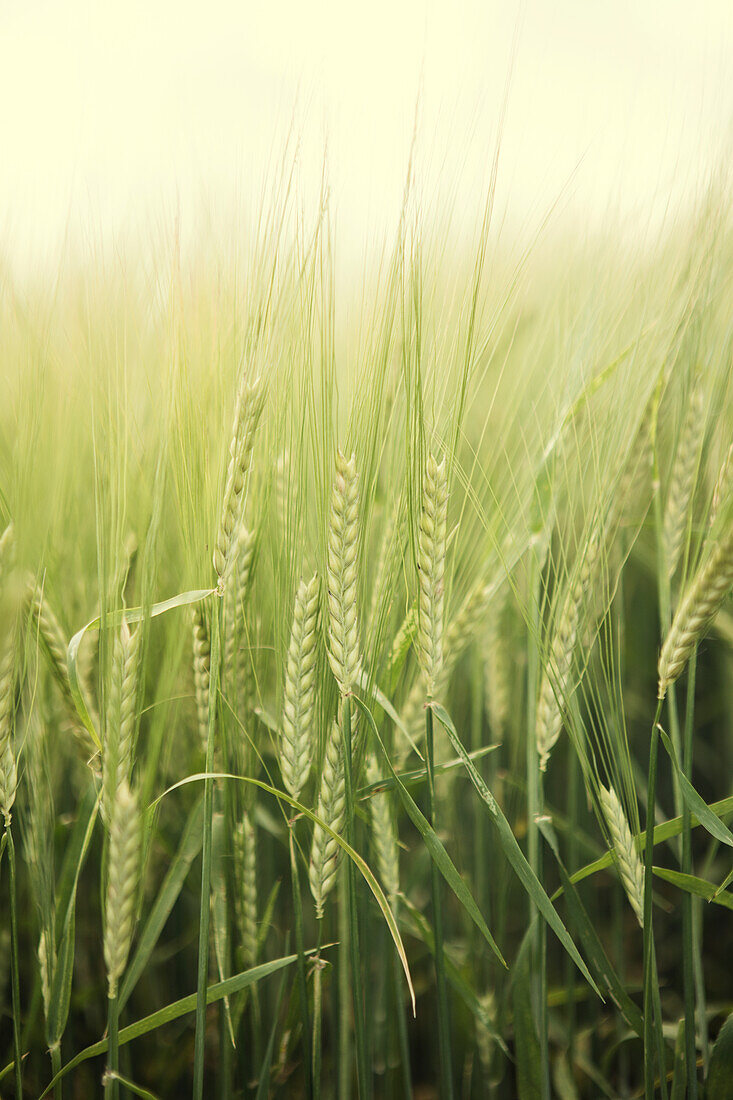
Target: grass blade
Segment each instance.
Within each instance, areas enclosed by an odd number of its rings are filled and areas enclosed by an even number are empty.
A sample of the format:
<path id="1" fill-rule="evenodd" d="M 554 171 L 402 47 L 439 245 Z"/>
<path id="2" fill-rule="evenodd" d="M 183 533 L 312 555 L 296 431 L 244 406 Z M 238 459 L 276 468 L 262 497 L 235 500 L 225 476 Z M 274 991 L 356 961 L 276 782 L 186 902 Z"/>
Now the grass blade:
<path id="1" fill-rule="evenodd" d="M 100 737 L 93 724 L 80 685 L 77 666 L 79 648 L 85 634 L 90 630 L 98 629 L 101 624 L 101 617 L 97 616 L 74 634 L 69 643 L 67 653 L 67 666 L 72 697 L 80 718 L 93 740 L 97 748 L 101 751 L 102 745 Z M 105 615 L 105 625 L 109 628 L 119 625 L 124 621 L 130 624 L 141 621 L 145 617 L 156 617 L 174 608 L 188 605 L 200 601 L 213 593 L 216 589 L 188 591 L 152 605 L 148 608 L 139 607 L 127 609 L 118 609 Z"/>
<path id="2" fill-rule="evenodd" d="M 140 936 L 134 956 L 126 971 L 119 996 L 121 1010 L 125 1005 L 149 961 L 151 955 L 182 888 L 192 864 L 201 849 L 203 802 L 201 797 L 189 817 L 183 837 Z"/>
<path id="3" fill-rule="evenodd" d="M 515 837 L 507 820 L 487 786 L 468 756 L 449 716 L 443 707 L 436 703 L 431 705 L 437 717 L 445 729 L 456 753 L 460 756 L 475 788 L 479 794 L 497 828 L 502 849 L 524 888 L 543 917 L 593 990 L 601 997 L 600 991 L 549 898 L 534 874 Z"/>
<path id="4" fill-rule="evenodd" d="M 124 1045 L 196 1010 L 197 1004 L 197 993 L 192 993 L 121 1029 L 119 1033 L 119 1045 Z M 225 981 L 212 984 L 207 988 L 205 1002 L 207 1006 L 243 990 L 274 973 L 296 962 L 297 954 L 279 958 L 233 976 Z M 108 1048 L 108 1039 L 104 1039 L 84 1049 L 68 1062 L 44 1090 L 38 1100 L 43 1100 L 60 1080 L 81 1063 L 105 1053 Z M 315 953 L 312 949 L 305 953 L 309 955 Z"/>
<path id="5" fill-rule="evenodd" d="M 369 710 L 357 697 L 353 699 L 364 714 L 399 794 L 405 810 L 420 834 L 431 856 L 441 873 L 468 915 L 482 934 L 502 965 L 507 966 L 499 947 L 495 942 L 472 895 L 431 826 L 419 809 L 395 771 Z"/>
<path id="6" fill-rule="evenodd" d="M 674 748 L 666 732 L 659 726 L 658 728 L 662 742 L 675 770 L 679 784 L 682 797 L 699 824 L 703 826 L 714 838 L 733 849 L 733 834 L 705 802 L 695 789 L 687 777 L 679 766 Z"/>

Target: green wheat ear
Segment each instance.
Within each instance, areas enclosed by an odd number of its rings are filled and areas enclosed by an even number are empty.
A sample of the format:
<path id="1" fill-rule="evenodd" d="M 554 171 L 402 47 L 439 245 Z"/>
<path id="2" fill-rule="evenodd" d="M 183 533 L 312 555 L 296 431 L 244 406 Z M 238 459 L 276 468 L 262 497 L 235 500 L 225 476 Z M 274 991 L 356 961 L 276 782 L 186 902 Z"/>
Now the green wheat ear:
<path id="1" fill-rule="evenodd" d="M 316 573 L 309 581 L 301 580 L 296 593 L 291 634 L 286 663 L 283 708 L 279 746 L 280 767 L 284 785 L 293 798 L 297 800 L 308 778 L 312 761 L 314 739 L 313 735 L 319 589 L 319 580 Z"/>
<path id="2" fill-rule="evenodd" d="M 643 929 L 644 867 L 638 852 L 621 803 L 613 787 L 607 789 L 601 786 L 599 790 L 600 802 L 610 835 L 621 880 L 639 924 Z"/>
<path id="3" fill-rule="evenodd" d="M 336 474 L 332 489 L 328 535 L 327 576 L 328 585 L 329 639 L 328 659 L 342 695 L 349 694 L 359 674 L 360 662 L 357 597 L 358 502 L 358 476 L 354 454 L 347 460 L 339 449 L 336 456 Z"/>
<path id="4" fill-rule="evenodd" d="M 341 730 L 339 720 L 334 720 L 331 724 L 326 746 L 316 811 L 316 816 L 327 824 L 335 833 L 340 834 L 344 826 L 346 806 Z M 338 842 L 317 822 L 314 826 L 309 867 L 309 881 L 318 919 L 323 916 L 325 900 L 335 884 L 340 850 Z"/>
<path id="5" fill-rule="evenodd" d="M 698 377 L 694 382 L 675 457 L 663 521 L 663 535 L 668 575 L 671 579 L 676 571 L 682 548 L 694 486 L 704 422 L 703 390 Z"/>
<path id="6" fill-rule="evenodd" d="M 139 628 L 132 633 L 127 623 L 123 622 L 114 645 L 107 727 L 103 748 L 103 768 L 101 814 L 103 822 L 109 826 L 115 793 L 123 781 L 129 782 L 132 769 L 133 743 L 135 728 L 135 708 L 137 693 L 137 675 L 139 640 Z"/>
<path id="7" fill-rule="evenodd" d="M 658 697 L 663 699 L 670 684 L 678 678 L 684 669 L 705 629 L 716 613 L 733 585 L 733 524 L 706 561 L 699 568 L 677 610 L 661 651 L 658 667 L 659 678 Z"/>
<path id="8" fill-rule="evenodd" d="M 416 646 L 428 697 L 432 699 L 443 664 L 443 632 L 448 491 L 446 457 L 439 464 L 431 454 L 426 465 L 418 538 L 419 601 Z"/>
<path id="9" fill-rule="evenodd" d="M 194 689 L 197 718 L 197 730 L 200 744 L 205 751 L 208 735 L 209 692 L 210 678 L 210 643 L 204 610 L 200 604 L 195 607 L 193 614 L 193 665 Z"/>
<path id="10" fill-rule="evenodd" d="M 222 592 L 225 586 L 229 571 L 232 567 L 237 548 L 237 529 L 243 518 L 245 490 L 251 464 L 256 430 L 264 408 L 265 388 L 261 376 L 250 383 L 244 382 L 238 393 L 229 451 L 229 460 L 221 516 L 213 557 L 214 566 Z"/>
<path id="11" fill-rule="evenodd" d="M 136 899 L 140 870 L 141 840 L 141 819 L 137 798 L 124 780 L 116 792 L 111 814 L 108 883 L 105 912 L 104 957 L 107 969 L 109 995 L 111 999 L 116 995 L 119 981 L 125 970 L 134 928 Z"/>

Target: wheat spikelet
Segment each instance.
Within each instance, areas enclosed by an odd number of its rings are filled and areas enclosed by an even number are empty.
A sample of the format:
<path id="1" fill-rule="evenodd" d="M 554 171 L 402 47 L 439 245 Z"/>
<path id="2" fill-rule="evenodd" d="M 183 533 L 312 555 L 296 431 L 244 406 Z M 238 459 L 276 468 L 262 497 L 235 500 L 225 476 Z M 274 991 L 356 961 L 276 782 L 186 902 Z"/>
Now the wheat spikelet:
<path id="1" fill-rule="evenodd" d="M 669 685 L 679 677 L 706 627 L 714 616 L 733 585 L 733 527 L 731 527 L 722 541 L 717 544 L 707 560 L 698 570 L 684 598 L 678 608 L 662 648 L 658 664 L 659 680 L 658 698 L 663 699 Z"/>
<path id="2" fill-rule="evenodd" d="M 644 868 L 620 800 L 612 787 L 607 789 L 600 785 L 599 796 L 602 809 L 610 835 L 621 880 L 631 905 L 641 926 L 643 926 Z"/>
<path id="3" fill-rule="evenodd" d="M 632 510 L 645 487 L 649 493 L 651 486 L 651 476 L 653 454 L 651 434 L 651 419 L 648 411 L 643 418 L 621 470 L 611 503 L 606 528 L 609 532 L 613 532 L 617 525 L 626 522 L 634 515 Z"/>
<path id="4" fill-rule="evenodd" d="M 731 444 L 720 468 L 714 488 L 709 519 L 709 526 L 712 526 L 719 512 L 721 504 L 730 494 L 733 483 L 733 444 Z"/>
<path id="5" fill-rule="evenodd" d="M 137 799 L 124 780 L 116 793 L 111 815 L 108 880 L 105 914 L 104 956 L 107 969 L 108 985 L 108 994 L 111 999 L 116 996 L 119 980 L 125 970 L 134 927 L 136 898 L 140 869 L 141 821 Z"/>
<path id="6" fill-rule="evenodd" d="M 327 739 L 316 812 L 316 816 L 323 821 L 336 833 L 340 835 L 345 819 L 345 792 L 341 733 L 338 721 L 333 721 Z M 314 827 L 309 868 L 309 881 L 318 919 L 322 918 L 325 899 L 335 884 L 340 849 L 335 839 L 316 822 Z"/>
<path id="7" fill-rule="evenodd" d="M 670 579 L 675 572 L 679 561 L 694 485 L 704 420 L 703 390 L 696 380 L 692 390 L 676 453 L 668 492 L 663 524 L 663 535 L 668 574 Z"/>
<path id="8" fill-rule="evenodd" d="M 342 695 L 349 694 L 360 669 L 357 605 L 358 492 L 358 477 L 354 454 L 347 460 L 339 449 L 336 458 L 336 475 L 332 490 L 328 536 L 327 578 L 328 582 L 329 644 L 328 659 Z"/>
<path id="9" fill-rule="evenodd" d="M 41 989 L 44 1008 L 44 1014 L 47 1020 L 51 1003 L 52 979 L 55 953 L 53 947 L 53 942 L 50 930 L 44 927 L 40 932 L 37 951 L 41 984 Z"/>
<path id="10" fill-rule="evenodd" d="M 372 838 L 376 854 L 378 871 L 390 903 L 394 906 L 395 899 L 399 891 L 399 850 L 393 814 L 389 796 L 386 791 L 377 791 L 371 794 L 369 802 L 372 830 Z M 366 771 L 367 779 L 370 784 L 378 783 L 382 778 L 375 755 L 370 754 L 367 760 Z"/>
<path id="11" fill-rule="evenodd" d="M 562 730 L 563 716 L 573 689 L 572 679 L 573 657 L 578 637 L 581 612 L 586 594 L 593 583 L 600 558 L 604 525 L 597 521 L 591 528 L 580 556 L 580 564 L 577 576 L 566 592 L 561 612 L 557 620 L 548 662 L 542 676 L 536 714 L 536 738 L 540 770 L 546 771 L 550 756 Z"/>
<path id="12" fill-rule="evenodd" d="M 448 486 L 445 456 L 439 464 L 431 454 L 426 465 L 418 538 L 417 562 L 419 575 L 419 596 L 416 647 L 421 668 L 424 673 L 427 695 L 432 698 L 443 661 L 443 630 Z"/>
<path id="13" fill-rule="evenodd" d="M 67 645 L 64 634 L 46 595 L 40 592 L 34 584 L 29 583 L 28 594 L 31 615 L 37 627 L 38 637 L 47 658 L 49 667 L 59 689 L 67 719 L 68 727 L 75 739 L 82 759 L 87 763 L 97 756 L 97 749 L 88 731 L 79 718 L 70 688 L 67 661 Z"/>
<path id="14" fill-rule="evenodd" d="M 235 531 L 242 518 L 244 507 L 244 492 L 250 467 L 256 430 L 264 407 L 265 391 L 262 379 L 258 378 L 251 383 L 243 383 L 237 397 L 234 421 L 229 451 L 229 461 L 224 493 L 222 511 L 213 557 L 214 566 L 222 591 L 232 565 L 237 543 Z"/>
<path id="15" fill-rule="evenodd" d="M 457 613 L 450 622 L 445 632 L 443 648 L 443 679 L 447 678 L 476 635 L 478 628 L 484 621 L 493 587 L 480 579 L 469 591 Z"/>
<path id="16" fill-rule="evenodd" d="M 291 634 L 286 664 L 283 707 L 279 748 L 280 767 L 284 784 L 293 798 L 298 799 L 308 777 L 313 749 L 313 729 L 315 694 L 316 644 L 319 584 L 317 573 L 309 581 L 301 580 L 296 593 Z"/>
<path id="17" fill-rule="evenodd" d="M 15 532 L 14 525 L 11 521 L 6 527 L 0 537 L 0 576 L 9 569 L 14 556 L 15 538 Z"/>
<path id="18" fill-rule="evenodd" d="M 238 650 L 241 641 L 243 608 L 249 589 L 253 564 L 255 540 L 253 535 L 244 524 L 240 523 L 235 542 L 233 562 L 226 581 L 224 603 L 224 634 L 223 659 L 224 677 L 233 689 L 235 713 L 238 713 L 239 679 Z"/>
<path id="19" fill-rule="evenodd" d="M 491 734 L 494 739 L 500 739 L 508 723 L 510 696 L 509 673 L 509 664 L 506 653 L 506 640 L 502 630 L 503 624 L 503 614 L 507 601 L 508 589 L 504 589 L 502 598 L 491 614 L 487 615 L 484 645 L 484 660 L 485 708 Z"/>
<path id="20" fill-rule="evenodd" d="M 390 652 L 389 665 L 392 671 L 399 669 L 402 665 L 413 642 L 417 629 L 418 616 L 416 607 L 411 607 L 407 612 L 393 640 Z"/>
<path id="21" fill-rule="evenodd" d="M 474 1016 L 477 1049 L 484 1073 L 489 1074 L 496 1044 L 495 1031 L 496 1003 L 495 994 L 491 991 L 487 991 L 478 998 L 480 1011 Z"/>
<path id="22" fill-rule="evenodd" d="M 131 776 L 137 690 L 137 674 L 139 639 L 139 629 L 132 634 L 127 623 L 123 622 L 114 644 L 106 734 L 103 749 L 102 790 L 101 812 L 103 822 L 109 827 L 112 808 L 116 792 L 123 780 L 129 782 Z"/>
<path id="23" fill-rule="evenodd" d="M 536 738 L 540 770 L 546 771 L 551 752 L 559 737 L 562 727 L 564 706 L 570 692 L 573 654 L 577 638 L 579 619 L 579 603 L 576 590 L 568 594 L 554 635 L 547 669 L 543 673 L 537 707 L 536 724 Z"/>
<path id="24" fill-rule="evenodd" d="M 194 688 L 197 716 L 197 726 L 200 742 L 205 749 L 208 738 L 209 706 L 210 674 L 210 644 L 204 609 L 198 604 L 193 611 L 193 664 Z"/>
<path id="25" fill-rule="evenodd" d="M 470 644 L 485 616 L 492 590 L 491 586 L 480 580 L 469 591 L 457 613 L 449 623 L 443 638 L 443 658 L 441 671 L 434 693 L 437 697 L 444 691 L 454 667 Z M 413 684 L 401 711 L 400 717 L 412 740 L 417 740 L 424 732 L 424 708 L 427 690 L 426 674 L 422 669 Z M 409 752 L 409 741 L 404 750 Z"/>
<path id="26" fill-rule="evenodd" d="M 258 939 L 256 834 L 255 827 L 250 816 L 246 811 L 237 825 L 234 842 L 235 868 L 238 889 L 235 900 L 235 914 L 241 942 L 242 963 L 245 968 L 256 966 Z"/>
<path id="27" fill-rule="evenodd" d="M 390 513 L 387 517 L 379 544 L 379 552 L 372 585 L 372 592 L 369 610 L 368 621 L 372 631 L 376 630 L 378 616 L 382 607 L 384 591 L 387 583 L 390 563 L 390 558 L 395 528 L 395 520 L 394 513 Z"/>

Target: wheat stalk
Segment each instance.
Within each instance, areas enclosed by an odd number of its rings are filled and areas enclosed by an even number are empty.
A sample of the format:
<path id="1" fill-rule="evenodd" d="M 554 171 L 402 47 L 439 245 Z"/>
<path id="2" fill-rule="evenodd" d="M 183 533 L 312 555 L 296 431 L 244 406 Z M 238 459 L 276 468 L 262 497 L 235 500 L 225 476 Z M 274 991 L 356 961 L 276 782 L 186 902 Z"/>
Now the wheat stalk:
<path id="1" fill-rule="evenodd" d="M 443 663 L 443 630 L 448 487 L 445 456 L 439 464 L 431 454 L 426 463 L 418 537 L 417 562 L 419 577 L 418 623 L 416 641 L 417 654 L 424 677 L 427 696 L 432 698 Z"/>
<path id="2" fill-rule="evenodd" d="M 213 557 L 214 568 L 219 579 L 220 590 L 223 591 L 237 548 L 236 529 L 241 522 L 244 510 L 244 492 L 250 468 L 256 431 L 264 406 L 265 390 L 262 378 L 258 377 L 251 383 L 243 383 L 237 396 L 234 420 L 229 450 L 229 460 L 223 500 L 222 511 Z"/>
<path id="3" fill-rule="evenodd" d="M 358 675 L 360 666 L 357 605 L 358 492 L 358 477 L 354 454 L 347 460 L 339 449 L 336 456 L 336 475 L 332 490 L 328 536 L 327 572 L 329 619 L 329 644 L 328 659 L 342 696 L 349 694 Z"/>
<path id="4" fill-rule="evenodd" d="M 697 380 L 693 386 L 677 449 L 668 492 L 663 524 L 663 536 L 668 574 L 670 578 L 674 575 L 679 561 L 693 491 L 704 419 L 703 390 Z"/>
<path id="5" fill-rule="evenodd" d="M 345 821 L 346 806 L 341 732 L 338 720 L 333 720 L 327 740 L 316 811 L 316 816 L 332 829 L 335 833 L 340 834 Z M 317 822 L 314 826 L 309 867 L 309 881 L 318 919 L 323 916 L 325 899 L 335 884 L 340 849 L 338 842 Z"/>
<path id="6" fill-rule="evenodd" d="M 621 880 L 631 905 L 641 926 L 643 925 L 644 868 L 620 800 L 612 787 L 607 789 L 600 785 L 599 796 L 601 806 L 610 835 Z"/>
<path id="7" fill-rule="evenodd" d="M 105 914 L 104 955 L 108 980 L 108 992 L 110 999 L 116 997 L 119 980 L 125 970 L 134 928 L 136 897 L 139 878 L 141 838 L 141 821 L 137 799 L 124 779 L 116 792 L 111 814 L 108 881 Z"/>
<path id="8" fill-rule="evenodd" d="M 279 746 L 280 767 L 284 784 L 293 798 L 298 799 L 308 777 L 313 749 L 313 730 L 315 695 L 316 647 L 316 635 L 318 612 L 319 581 L 316 573 L 309 581 L 301 580 L 296 593 L 291 634 L 286 663 L 283 708 Z"/>
<path id="9" fill-rule="evenodd" d="M 682 672 L 705 629 L 716 613 L 733 585 L 733 525 L 720 543 L 716 545 L 708 558 L 699 568 L 677 610 L 661 651 L 658 667 L 659 679 L 658 698 L 663 699 L 670 684 L 676 680 Z"/>
<path id="10" fill-rule="evenodd" d="M 123 781 L 129 782 L 131 776 L 137 690 L 137 674 L 139 639 L 139 629 L 132 634 L 127 623 L 123 622 L 114 644 L 107 726 L 103 749 L 102 792 L 101 811 L 103 821 L 109 826 L 115 794 Z"/>

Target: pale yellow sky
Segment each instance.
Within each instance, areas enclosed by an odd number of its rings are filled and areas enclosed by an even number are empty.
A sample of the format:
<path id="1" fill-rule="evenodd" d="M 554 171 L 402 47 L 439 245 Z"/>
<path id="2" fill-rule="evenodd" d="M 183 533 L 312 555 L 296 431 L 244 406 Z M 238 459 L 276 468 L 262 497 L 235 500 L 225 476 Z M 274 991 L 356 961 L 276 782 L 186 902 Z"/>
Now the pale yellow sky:
<path id="1" fill-rule="evenodd" d="M 418 178 L 426 201 L 448 197 L 472 218 L 488 177 L 504 90 L 512 68 L 500 168 L 499 207 L 513 226 L 535 227 L 555 200 L 589 225 L 612 216 L 647 221 L 698 190 L 709 166 L 729 160 L 733 99 L 733 3 L 668 0 L 527 0 L 523 3 L 376 0 L 359 5 L 337 0 L 272 0 L 268 3 L 131 0 L 118 4 L 86 0 L 0 0 L 0 249 L 21 265 L 53 262 L 65 233 L 86 242 L 111 239 L 123 230 L 140 233 L 179 214 L 184 233 L 193 233 L 207 210 L 222 219 L 235 203 L 242 209 L 257 201 L 269 167 L 278 160 L 292 121 L 299 138 L 298 177 L 304 203 L 315 206 L 326 145 L 333 206 L 341 242 L 354 255 L 396 224 L 418 100 Z"/>

